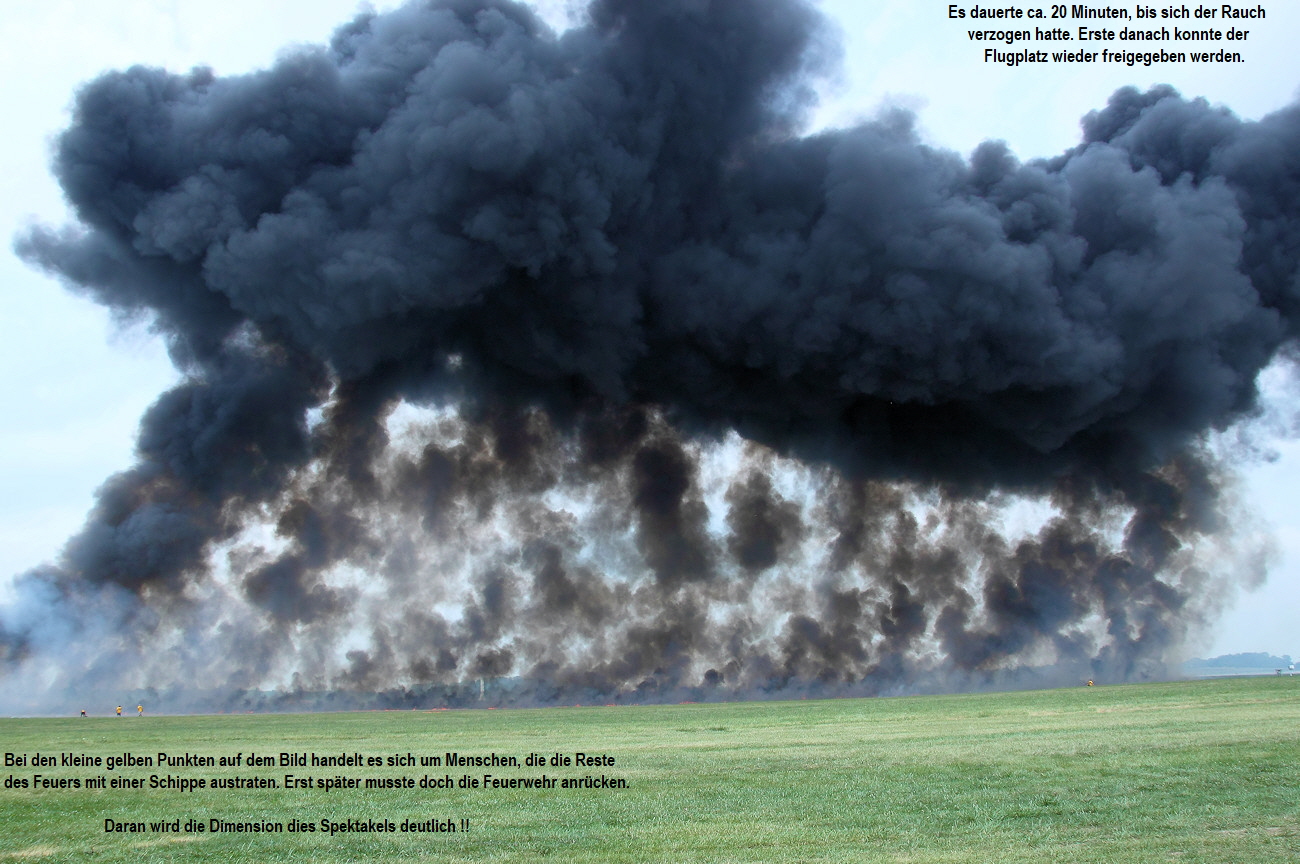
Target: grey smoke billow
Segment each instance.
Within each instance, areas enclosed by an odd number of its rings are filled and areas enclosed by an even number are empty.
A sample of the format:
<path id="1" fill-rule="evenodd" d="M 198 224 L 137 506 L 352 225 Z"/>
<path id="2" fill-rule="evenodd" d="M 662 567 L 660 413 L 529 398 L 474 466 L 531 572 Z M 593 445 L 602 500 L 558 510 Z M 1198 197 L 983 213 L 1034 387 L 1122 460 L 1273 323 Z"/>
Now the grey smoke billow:
<path id="1" fill-rule="evenodd" d="M 1224 591 L 1194 553 L 1231 532 L 1220 472 L 1202 442 L 1255 410 L 1259 370 L 1294 343 L 1300 318 L 1300 107 L 1249 122 L 1165 88 L 1120 91 L 1083 121 L 1083 143 L 1057 158 L 1023 163 L 994 141 L 965 158 L 922 144 L 904 112 L 847 129 L 801 134 L 818 75 L 836 62 L 836 37 L 810 4 L 794 0 L 596 0 L 581 25 L 556 35 L 526 7 L 502 0 L 443 0 L 355 18 L 324 47 L 297 49 L 263 72 L 227 77 L 135 67 L 86 84 L 53 165 L 80 224 L 18 237 L 19 254 L 110 309 L 152 320 L 186 379 L 141 418 L 138 465 L 107 480 L 85 525 L 56 563 L 20 577 L 28 599 L 0 616 L 10 670 L 57 650 L 27 607 L 59 609 L 98 635 L 89 656 L 135 656 L 120 677 L 145 687 L 169 680 L 140 656 L 139 633 L 190 648 L 181 664 L 215 687 L 390 691 L 509 679 L 536 701 L 579 693 L 661 699 L 682 692 L 882 692 L 924 679 L 936 688 L 1030 679 L 1039 667 L 1131 678 L 1151 675 Z M 1055 515 L 1027 540 L 1001 536 L 995 500 L 1013 492 L 1050 502 Z M 393 431 L 402 405 L 434 409 L 411 435 Z"/>

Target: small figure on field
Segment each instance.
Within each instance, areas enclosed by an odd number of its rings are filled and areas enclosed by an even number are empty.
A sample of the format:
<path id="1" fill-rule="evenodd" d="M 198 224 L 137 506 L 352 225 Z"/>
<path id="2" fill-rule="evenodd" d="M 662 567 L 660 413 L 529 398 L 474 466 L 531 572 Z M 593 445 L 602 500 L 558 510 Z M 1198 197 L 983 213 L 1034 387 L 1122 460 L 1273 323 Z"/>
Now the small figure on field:
<path id="1" fill-rule="evenodd" d="M 1094 686 L 1094 681 L 1091 679 L 1089 679 L 1086 686 L 1090 687 Z"/>
<path id="2" fill-rule="evenodd" d="M 87 713 L 85 709 L 81 709 L 80 714 L 80 716 L 85 717 L 87 716 Z"/>
<path id="3" fill-rule="evenodd" d="M 138 716 L 142 716 L 143 714 L 143 709 L 142 705 L 138 705 L 137 710 Z"/>
<path id="4" fill-rule="evenodd" d="M 122 706 L 118 705 L 120 706 L 117 706 L 116 711 L 117 716 L 121 716 L 122 714 Z"/>

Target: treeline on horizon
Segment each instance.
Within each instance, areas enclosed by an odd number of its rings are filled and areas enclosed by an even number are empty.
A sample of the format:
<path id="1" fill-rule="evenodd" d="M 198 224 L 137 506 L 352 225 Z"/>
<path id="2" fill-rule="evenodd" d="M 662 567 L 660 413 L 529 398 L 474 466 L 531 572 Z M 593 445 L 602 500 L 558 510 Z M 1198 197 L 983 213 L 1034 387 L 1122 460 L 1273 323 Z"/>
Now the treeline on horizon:
<path id="1" fill-rule="evenodd" d="M 1250 667 L 1270 668 L 1285 667 L 1293 662 L 1291 656 L 1284 654 L 1279 657 L 1263 652 L 1247 652 L 1234 654 L 1222 655 L 1211 658 L 1194 658 L 1186 661 L 1185 666 L 1224 667 L 1241 668 Z"/>

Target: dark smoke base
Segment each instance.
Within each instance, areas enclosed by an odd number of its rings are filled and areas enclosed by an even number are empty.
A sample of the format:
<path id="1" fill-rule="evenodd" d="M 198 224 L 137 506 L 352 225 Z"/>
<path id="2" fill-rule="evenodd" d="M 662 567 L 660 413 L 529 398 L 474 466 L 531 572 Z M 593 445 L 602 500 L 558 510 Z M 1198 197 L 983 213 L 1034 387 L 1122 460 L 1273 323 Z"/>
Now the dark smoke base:
<path id="1" fill-rule="evenodd" d="M 1300 293 L 1300 108 L 1248 123 L 1167 89 L 1121 91 L 1084 121 L 1084 144 L 1054 160 L 1023 164 L 992 142 L 966 160 L 919 144 L 907 115 L 799 138 L 814 73 L 833 63 L 834 41 L 813 8 L 795 0 L 599 0 L 586 23 L 557 37 L 520 5 L 459 0 L 358 17 L 326 48 L 297 51 L 266 72 L 228 78 L 136 68 L 87 84 L 54 166 L 82 226 L 19 237 L 18 252 L 119 313 L 151 320 L 187 377 L 142 418 L 137 466 L 106 481 L 86 525 L 54 565 L 27 574 L 1 620 L 9 690 L 192 682 L 245 691 L 275 682 L 293 692 L 422 690 L 514 678 L 539 702 L 578 694 L 767 693 L 813 686 L 841 693 L 972 686 L 1050 665 L 1064 677 L 1150 678 L 1222 598 L 1233 559 L 1261 567 L 1257 549 L 1233 550 L 1231 507 L 1203 441 L 1256 411 L 1258 371 L 1295 341 Z M 1024 542 L 1001 537 L 997 500 L 1009 492 L 1051 503 L 1052 518 Z M 400 405 L 444 406 L 421 438 L 394 443 L 388 418 Z M 734 431 L 750 442 L 721 478 L 701 478 Z"/>
<path id="2" fill-rule="evenodd" d="M 516 677 L 442 685 L 408 686 L 379 691 L 333 689 L 317 691 L 282 689 L 266 690 L 196 689 L 178 685 L 163 689 L 107 690 L 84 687 L 53 700 L 48 693 L 38 700 L 6 699 L 5 713 L 16 716 L 48 716 L 77 715 L 83 706 L 93 706 L 88 716 L 109 716 L 115 704 L 144 705 L 149 716 L 197 714 L 274 713 L 280 714 L 363 711 L 421 711 L 561 707 L 616 707 L 663 704 L 702 704 L 741 701 L 777 701 L 934 695 L 958 692 L 994 692 L 1079 686 L 1081 678 L 1055 664 L 1047 667 L 1022 667 L 957 678 L 951 675 L 920 678 L 884 688 L 866 681 L 851 685 L 813 680 L 794 680 L 779 689 L 740 690 L 717 686 L 641 687 L 624 691 L 562 689 L 549 682 Z M 1158 680 L 1169 680 L 1181 677 L 1172 669 Z"/>
<path id="3" fill-rule="evenodd" d="M 297 474 L 278 499 L 246 515 L 240 535 L 213 547 L 205 574 L 177 592 L 79 586 L 34 605 L 66 624 L 8 682 L 50 681 L 50 692 L 8 692 L 10 710 L 35 714 L 73 711 L 110 683 L 145 694 L 156 711 L 474 707 L 884 695 L 1156 679 L 1169 676 L 1168 654 L 1202 626 L 1221 596 L 1257 550 L 1221 524 L 1222 486 L 1189 456 L 1151 476 L 1143 508 L 1090 491 L 1081 501 L 1066 484 L 1018 520 L 1019 500 L 997 493 L 978 500 L 900 484 L 848 479 L 832 469 L 806 466 L 734 437 L 710 446 L 683 442 L 660 417 L 630 414 L 590 420 L 578 435 L 561 436 L 540 412 L 466 420 L 457 412 L 398 409 L 382 427 L 386 444 L 368 459 L 365 482 L 343 477 L 325 461 Z M 43 591 L 66 577 L 56 571 L 27 579 Z M 1012 541 L 1008 517 L 1023 524 Z"/>

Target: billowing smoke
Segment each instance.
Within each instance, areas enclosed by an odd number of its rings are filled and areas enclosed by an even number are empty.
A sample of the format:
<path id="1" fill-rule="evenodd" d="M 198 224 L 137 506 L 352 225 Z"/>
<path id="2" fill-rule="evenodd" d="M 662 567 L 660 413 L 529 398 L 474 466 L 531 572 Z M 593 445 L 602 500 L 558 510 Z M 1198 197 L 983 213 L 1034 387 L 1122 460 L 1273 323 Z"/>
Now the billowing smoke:
<path id="1" fill-rule="evenodd" d="M 1300 107 L 1252 123 L 1164 88 L 1120 91 L 1083 121 L 1083 143 L 1055 159 L 1022 163 L 996 142 L 964 158 L 922 144 L 904 112 L 851 128 L 802 135 L 818 74 L 834 66 L 837 41 L 817 12 L 800 0 L 595 0 L 581 25 L 556 35 L 526 7 L 502 0 L 441 0 L 356 18 L 327 47 L 297 50 L 266 71 L 230 77 L 133 67 L 86 84 L 53 165 L 80 224 L 19 237 L 20 254 L 116 312 L 153 322 L 185 378 L 142 417 L 136 466 L 106 481 L 85 526 L 54 564 L 23 575 L 0 630 L 10 690 L 39 681 L 60 693 L 91 686 L 388 693 L 395 700 L 709 697 L 767 693 L 855 693 L 1156 676 L 1230 589 L 1222 572 L 1260 561 L 1234 530 L 1231 485 L 1205 439 L 1255 411 L 1259 370 L 1294 343 L 1300 321 Z"/>

